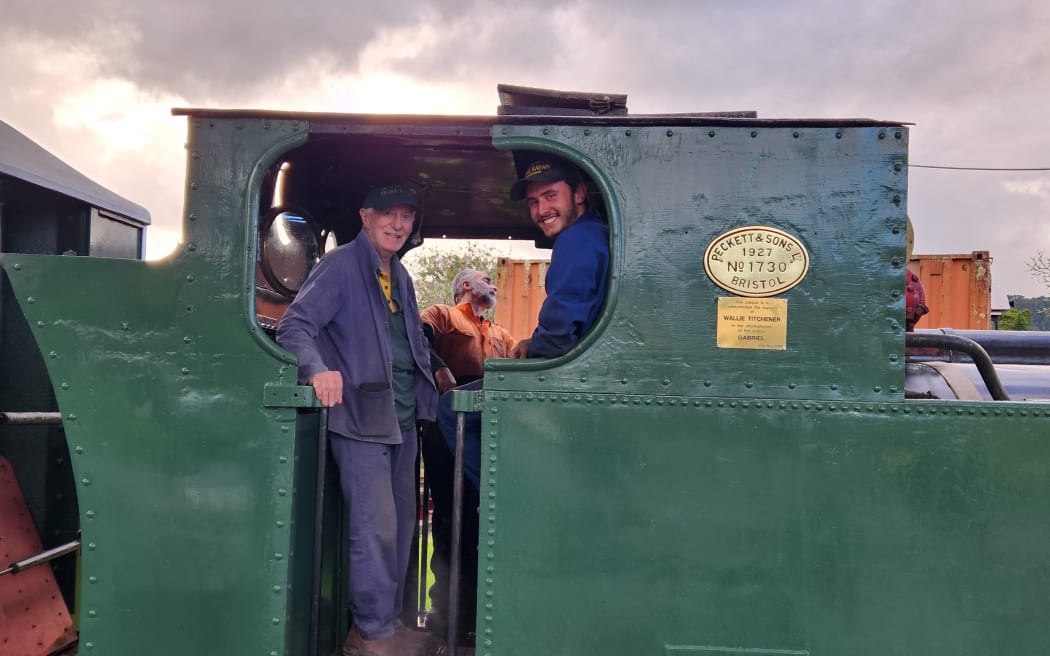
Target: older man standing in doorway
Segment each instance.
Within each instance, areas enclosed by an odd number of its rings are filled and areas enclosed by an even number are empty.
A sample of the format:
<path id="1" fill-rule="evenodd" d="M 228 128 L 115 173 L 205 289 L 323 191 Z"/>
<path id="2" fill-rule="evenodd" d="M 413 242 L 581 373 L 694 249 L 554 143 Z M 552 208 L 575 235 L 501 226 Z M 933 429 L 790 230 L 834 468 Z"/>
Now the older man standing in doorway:
<path id="1" fill-rule="evenodd" d="M 413 656 L 421 651 L 424 636 L 401 625 L 400 618 L 416 517 L 416 419 L 431 420 L 435 415 L 437 393 L 411 278 L 396 256 L 412 232 L 419 205 L 412 191 L 397 185 L 375 188 L 367 194 L 360 212 L 362 229 L 355 240 L 331 251 L 316 265 L 282 319 L 277 332 L 278 343 L 299 357 L 299 381 L 313 386 L 320 401 L 330 409 L 328 425 L 329 439 L 349 514 L 349 599 L 353 622 L 342 649 L 345 656 Z"/>

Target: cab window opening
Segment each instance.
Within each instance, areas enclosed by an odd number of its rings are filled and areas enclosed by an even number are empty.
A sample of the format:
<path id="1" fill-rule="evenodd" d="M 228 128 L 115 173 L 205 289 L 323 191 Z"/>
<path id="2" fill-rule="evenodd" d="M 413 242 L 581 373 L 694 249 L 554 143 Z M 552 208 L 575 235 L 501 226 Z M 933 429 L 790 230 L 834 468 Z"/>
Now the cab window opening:
<path id="1" fill-rule="evenodd" d="M 258 254 L 255 270 L 255 306 L 258 324 L 273 339 L 278 322 L 313 267 L 329 251 L 354 239 L 362 226 L 358 209 L 369 188 L 391 182 L 403 183 L 417 192 L 421 206 L 410 238 L 399 255 L 415 279 L 417 294 L 432 281 L 419 277 L 420 263 L 444 258 L 453 267 L 458 259 L 469 262 L 479 249 L 496 256 L 488 272 L 498 288 L 508 287 L 490 318 L 509 325 L 516 339 L 529 338 L 536 326 L 554 241 L 533 221 L 528 203 L 510 200 L 508 192 L 521 171 L 521 151 L 496 151 L 488 141 L 437 147 L 432 144 L 409 144 L 373 137 L 340 137 L 321 135 L 279 157 L 263 177 L 260 192 Z M 580 180 L 587 190 L 584 206 L 606 217 L 604 199 L 593 181 L 580 170 Z M 420 310 L 435 302 L 452 303 L 451 289 L 445 296 L 419 297 Z"/>

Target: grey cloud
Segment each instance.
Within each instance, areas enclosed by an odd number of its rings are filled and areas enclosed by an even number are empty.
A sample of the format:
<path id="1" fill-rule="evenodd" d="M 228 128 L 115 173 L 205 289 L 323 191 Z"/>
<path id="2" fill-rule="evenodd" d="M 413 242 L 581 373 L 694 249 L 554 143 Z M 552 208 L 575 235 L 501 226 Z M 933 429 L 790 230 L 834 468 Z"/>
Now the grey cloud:
<path id="1" fill-rule="evenodd" d="M 49 3 L 9 0 L 0 27 L 0 37 L 45 39 L 56 44 L 74 43 L 101 58 L 104 73 L 130 80 L 141 89 L 178 95 L 195 104 L 240 105 L 274 83 L 293 89 L 329 73 L 361 73 L 360 53 L 369 45 L 393 50 L 425 32 L 428 46 L 412 57 L 393 57 L 383 63 L 399 73 L 435 86 L 454 82 L 459 88 L 489 92 L 494 107 L 496 82 L 555 88 L 628 93 L 632 113 L 752 109 L 767 118 L 853 116 L 916 122 L 911 132 L 912 163 L 982 166 L 1047 166 L 1050 137 L 1042 128 L 1050 86 L 1050 41 L 1045 37 L 1050 5 L 1042 0 L 928 0 L 873 0 L 862 4 L 837 0 L 756 0 L 745 4 L 710 0 L 586 0 L 522 2 L 518 0 L 391 0 L 368 3 L 326 0 L 295 6 L 234 0 L 217 5 L 198 0 L 175 4 L 121 0 L 83 0 L 55 13 Z M 995 260 L 994 279 L 1010 292 L 1036 293 L 1022 262 L 1040 249 L 1050 251 L 1046 224 L 1050 199 L 1006 193 L 1001 174 L 956 174 L 912 170 L 909 207 L 919 226 L 919 246 L 927 252 L 990 250 Z M 8 113 L 21 111 L 12 77 L 28 72 L 6 71 Z M 391 42 L 375 41 L 378 35 L 391 35 Z M 141 203 L 149 200 L 121 190 Z"/>
<path id="2" fill-rule="evenodd" d="M 33 37 L 63 44 L 76 43 L 100 57 L 102 73 L 132 81 L 145 90 L 224 100 L 295 73 L 310 75 L 303 65 L 319 64 L 331 69 L 356 70 L 360 52 L 380 30 L 415 24 L 426 19 L 431 3 L 406 1 L 361 3 L 342 0 L 322 0 L 309 6 L 237 0 L 215 3 L 210 0 L 188 0 L 178 3 L 137 2 L 133 0 L 87 0 L 69 5 L 69 11 L 56 12 L 48 3 L 18 0 L 7 8 L 0 32 L 8 38 Z M 442 3 L 443 11 L 454 11 L 461 3 Z"/>
<path id="3" fill-rule="evenodd" d="M 903 0 L 859 4 L 825 0 L 751 3 L 745 10 L 727 3 L 680 0 L 639 4 L 633 0 L 581 0 L 569 3 L 462 0 L 439 2 L 415 0 L 363 3 L 323 0 L 300 6 L 239 0 L 215 4 L 209 0 L 174 3 L 125 0 L 84 0 L 55 13 L 47 3 L 13 0 L 0 29 L 10 36 L 29 34 L 59 42 L 76 42 L 102 57 L 103 73 L 134 81 L 142 88 L 222 101 L 288 76 L 357 70 L 361 50 L 383 29 L 431 27 L 438 41 L 420 56 L 395 62 L 400 72 L 438 83 L 443 81 L 498 80 L 544 86 L 592 87 L 633 92 L 643 111 L 697 110 L 694 99 L 739 99 L 771 107 L 772 114 L 813 114 L 851 104 L 849 99 L 906 93 L 913 98 L 977 98 L 1000 90 L 1018 75 L 1045 82 L 1050 50 L 1039 29 L 1050 17 L 1040 4 L 935 1 L 916 4 Z"/>

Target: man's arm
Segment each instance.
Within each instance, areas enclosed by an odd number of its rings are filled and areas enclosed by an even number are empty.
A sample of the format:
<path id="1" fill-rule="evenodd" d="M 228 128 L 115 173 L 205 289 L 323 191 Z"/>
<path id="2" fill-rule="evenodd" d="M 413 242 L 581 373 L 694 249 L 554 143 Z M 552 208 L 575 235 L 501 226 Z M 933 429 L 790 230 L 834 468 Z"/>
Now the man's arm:
<path id="1" fill-rule="evenodd" d="M 538 324 L 530 340 L 524 340 L 515 347 L 515 354 L 525 349 L 528 357 L 554 358 L 563 355 L 573 348 L 588 328 L 594 308 L 604 303 L 604 298 L 599 298 L 602 280 L 608 269 L 608 244 L 597 239 L 593 231 L 568 231 L 559 238 L 546 279 L 547 296 L 540 310 Z"/>
<path id="2" fill-rule="evenodd" d="M 342 402 L 342 375 L 337 371 L 330 371 L 316 347 L 316 339 L 322 328 L 332 320 L 342 301 L 340 278 L 332 262 L 322 259 L 313 270 L 279 323 L 276 336 L 278 344 L 295 354 L 299 359 L 298 374 L 299 381 L 313 386 L 320 401 L 328 407 Z"/>
<path id="3" fill-rule="evenodd" d="M 440 394 L 453 389 L 456 385 L 456 379 L 447 365 L 437 353 L 434 344 L 434 330 L 432 326 L 424 321 L 422 324 L 423 333 L 429 347 L 430 357 L 430 364 L 434 379 Z"/>

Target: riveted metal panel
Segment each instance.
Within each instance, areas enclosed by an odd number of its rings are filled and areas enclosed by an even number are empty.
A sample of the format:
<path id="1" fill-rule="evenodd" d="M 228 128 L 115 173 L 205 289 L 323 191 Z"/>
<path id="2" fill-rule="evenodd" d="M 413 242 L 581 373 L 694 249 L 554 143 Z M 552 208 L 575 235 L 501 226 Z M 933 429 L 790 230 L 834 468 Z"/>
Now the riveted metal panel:
<path id="1" fill-rule="evenodd" d="M 263 389 L 263 406 L 270 407 L 317 408 L 321 405 L 314 392 L 312 387 L 296 385 L 265 385 Z"/>
<path id="2" fill-rule="evenodd" d="M 576 351 L 558 362 L 492 362 L 488 369 L 504 377 L 500 384 L 514 389 L 571 389 L 585 379 L 590 391 L 747 397 L 891 400 L 903 397 L 903 297 L 907 129 L 878 127 L 676 127 L 498 126 L 494 131 L 496 147 L 545 149 L 575 159 L 602 190 L 608 208 L 613 246 L 613 271 L 607 309 L 598 326 Z M 728 230 L 747 225 L 767 226 L 789 233 L 804 244 L 810 256 L 810 272 L 799 285 L 779 296 L 788 302 L 787 349 L 779 352 L 716 348 L 717 298 L 726 294 L 705 275 L 702 259 L 707 245 Z"/>
<path id="3" fill-rule="evenodd" d="M 269 655 L 305 643 L 305 627 L 299 624 L 297 636 L 285 635 L 289 607 L 294 481 L 295 409 L 264 406 L 264 385 L 295 386 L 294 362 L 261 334 L 253 319 L 252 300 L 258 178 L 279 152 L 306 139 L 303 121 L 190 119 L 184 246 L 174 256 L 159 262 L 8 255 L 3 263 L 47 365 L 65 423 L 79 499 L 83 537 L 81 651 L 115 654 L 137 653 L 147 644 L 153 654 L 201 653 L 204 635 L 209 653 Z M 308 594 L 308 584 L 299 581 L 294 594 Z"/>
<path id="4" fill-rule="evenodd" d="M 804 401 L 486 390 L 483 438 L 478 653 L 505 656 L 530 654 L 757 653 L 790 654 L 1039 654 L 1045 650 L 1050 602 L 1044 593 L 1050 583 L 1050 525 L 1037 521 L 1049 490 L 1050 408 L 1037 405 Z"/>

